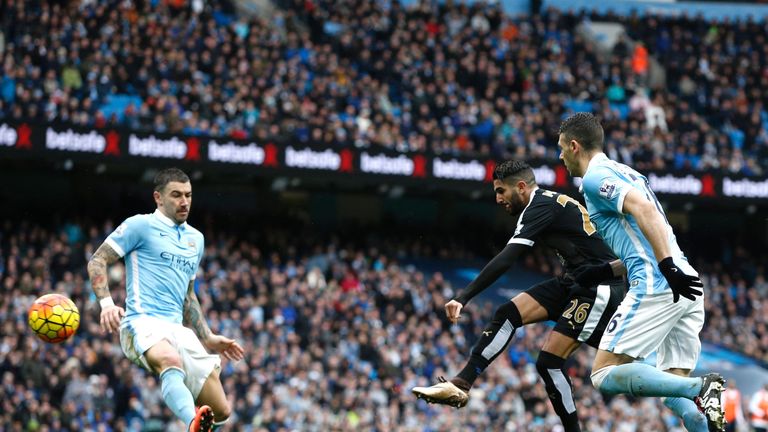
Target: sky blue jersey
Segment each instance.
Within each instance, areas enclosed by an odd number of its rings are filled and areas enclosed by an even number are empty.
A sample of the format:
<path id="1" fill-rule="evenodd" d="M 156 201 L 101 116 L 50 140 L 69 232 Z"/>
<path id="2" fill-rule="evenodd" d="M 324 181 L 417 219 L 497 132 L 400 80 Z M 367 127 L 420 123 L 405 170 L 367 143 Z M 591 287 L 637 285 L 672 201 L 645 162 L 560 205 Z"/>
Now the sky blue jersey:
<path id="1" fill-rule="evenodd" d="M 634 217 L 623 213 L 623 203 L 628 192 L 634 189 L 654 204 L 666 221 L 667 239 L 675 264 L 687 274 L 697 275 L 678 245 L 672 228 L 667 221 L 664 211 L 650 187 L 646 177 L 626 165 L 610 160 L 604 153 L 599 153 L 590 161 L 582 182 L 581 191 L 584 195 L 590 218 L 594 223 L 604 240 L 624 263 L 628 271 L 629 290 L 641 295 L 659 293 L 670 288 L 658 268 L 657 261 L 650 243 L 642 233 Z"/>
<path id="2" fill-rule="evenodd" d="M 151 316 L 175 323 L 182 323 L 184 301 L 190 282 L 195 279 L 196 272 L 203 255 L 204 245 L 204 236 L 199 231 L 185 223 L 177 225 L 157 209 L 153 214 L 141 214 L 128 218 L 106 239 L 106 243 L 116 251 L 121 257 L 125 257 L 127 294 L 125 323 L 138 316 L 143 315 Z"/>

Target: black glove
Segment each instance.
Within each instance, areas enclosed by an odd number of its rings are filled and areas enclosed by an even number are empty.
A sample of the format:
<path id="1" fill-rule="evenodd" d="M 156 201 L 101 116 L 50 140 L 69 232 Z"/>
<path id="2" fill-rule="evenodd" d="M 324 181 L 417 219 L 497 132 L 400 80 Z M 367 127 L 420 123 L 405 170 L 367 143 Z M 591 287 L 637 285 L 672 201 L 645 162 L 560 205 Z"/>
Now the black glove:
<path id="1" fill-rule="evenodd" d="M 578 284 L 584 287 L 592 287 L 605 280 L 614 278 L 612 266 L 609 261 L 604 263 L 593 265 L 581 265 L 572 271 L 571 274 Z"/>
<path id="2" fill-rule="evenodd" d="M 703 284 L 698 276 L 691 276 L 686 274 L 678 267 L 674 263 L 672 257 L 667 257 L 658 263 L 659 269 L 664 276 L 673 292 L 673 301 L 677 302 L 681 296 L 693 301 L 695 297 L 703 295 L 703 289 L 696 288 L 703 288 Z"/>

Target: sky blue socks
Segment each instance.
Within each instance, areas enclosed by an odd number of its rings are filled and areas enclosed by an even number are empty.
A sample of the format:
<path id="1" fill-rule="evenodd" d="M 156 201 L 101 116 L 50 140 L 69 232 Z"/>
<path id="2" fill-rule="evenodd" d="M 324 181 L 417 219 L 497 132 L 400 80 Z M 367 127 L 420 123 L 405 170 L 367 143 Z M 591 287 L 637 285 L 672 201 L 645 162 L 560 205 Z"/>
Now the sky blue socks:
<path id="1" fill-rule="evenodd" d="M 635 363 L 624 364 L 613 367 L 603 381 L 599 390 L 604 393 L 613 395 L 618 394 L 629 394 L 634 396 L 655 397 L 680 397 L 692 399 L 699 395 L 702 384 L 701 378 L 684 377 L 667 373 L 647 364 L 635 362 Z"/>
<path id="2" fill-rule="evenodd" d="M 708 425 L 706 417 L 698 409 L 695 403 L 690 399 L 675 397 L 665 398 L 664 404 L 674 412 L 678 416 L 682 419 L 684 425 L 687 431 L 692 432 L 708 432 Z"/>
<path id="3" fill-rule="evenodd" d="M 172 367 L 166 369 L 160 374 L 162 395 L 167 405 L 175 415 L 187 425 L 191 423 L 196 414 L 194 399 L 191 393 L 184 383 L 185 373 L 179 368 Z"/>

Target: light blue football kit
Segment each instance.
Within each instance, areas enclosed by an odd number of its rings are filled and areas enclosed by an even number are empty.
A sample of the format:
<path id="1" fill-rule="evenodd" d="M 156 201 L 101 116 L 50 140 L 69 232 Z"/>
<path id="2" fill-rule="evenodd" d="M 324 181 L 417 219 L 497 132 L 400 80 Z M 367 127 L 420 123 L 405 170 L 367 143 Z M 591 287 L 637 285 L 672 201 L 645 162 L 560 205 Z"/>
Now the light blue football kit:
<path id="1" fill-rule="evenodd" d="M 207 352 L 192 330 L 183 326 L 184 301 L 190 284 L 194 279 L 204 252 L 204 237 L 199 231 L 185 223 L 178 225 L 158 209 L 154 213 L 137 215 L 126 219 L 105 241 L 120 257 L 125 257 L 126 275 L 126 316 L 122 319 L 120 327 L 120 340 L 123 351 L 130 360 L 151 371 L 143 354 L 161 340 L 167 340 L 179 351 L 183 365 L 183 382 L 196 399 L 212 370 L 220 368 L 220 357 Z M 169 369 L 160 376 L 177 382 L 180 377 Z"/>
<path id="2" fill-rule="evenodd" d="M 203 255 L 204 237 L 199 231 L 185 223 L 177 225 L 158 210 L 151 214 L 136 215 L 127 219 L 105 240 L 121 257 L 125 256 L 127 297 L 126 302 L 126 316 L 121 325 L 129 325 L 132 320 L 140 316 L 149 316 L 175 323 L 182 323 L 183 305 L 189 282 L 195 278 L 196 272 Z"/>
<path id="3" fill-rule="evenodd" d="M 667 396 L 665 404 L 682 418 L 688 431 L 708 431 L 707 421 L 692 400 L 698 395 L 702 384 L 701 379 L 676 376 L 662 371 L 674 368 L 695 369 L 702 345 L 698 336 L 703 326 L 705 318 L 703 296 L 698 296 L 693 302 L 686 299 L 674 303 L 671 289 L 658 267 L 652 246 L 642 233 L 634 217 L 623 212 L 624 199 L 630 191 L 635 190 L 655 205 L 666 221 L 666 215 L 649 185 L 646 177 L 629 167 L 611 160 L 604 153 L 598 153 L 591 160 L 583 177 L 581 188 L 590 217 L 605 241 L 626 266 L 629 289 L 627 295 L 615 312 L 601 340 L 600 349 L 641 359 L 657 350 L 657 369 L 643 363 L 630 363 L 593 372 L 593 382 L 602 391 L 609 394 L 625 393 L 640 396 Z M 667 240 L 674 263 L 686 274 L 697 275 L 678 245 L 671 226 L 666 222 Z"/>
<path id="4" fill-rule="evenodd" d="M 626 266 L 629 285 L 628 294 L 617 310 L 603 337 L 600 348 L 606 350 L 642 359 L 658 348 L 658 366 L 663 369 L 674 368 L 695 368 L 701 346 L 698 336 L 704 322 L 704 304 L 701 296 L 694 301 L 672 302 L 672 290 L 659 270 L 652 246 L 644 236 L 633 216 L 623 213 L 623 202 L 629 190 L 635 190 L 651 201 L 666 220 L 663 209 L 648 185 L 647 178 L 627 166 L 611 160 L 601 153 L 592 159 L 583 178 L 582 188 L 590 218 L 606 242 Z M 687 274 L 697 275 L 678 245 L 671 226 L 666 223 L 667 241 L 676 265 Z"/>

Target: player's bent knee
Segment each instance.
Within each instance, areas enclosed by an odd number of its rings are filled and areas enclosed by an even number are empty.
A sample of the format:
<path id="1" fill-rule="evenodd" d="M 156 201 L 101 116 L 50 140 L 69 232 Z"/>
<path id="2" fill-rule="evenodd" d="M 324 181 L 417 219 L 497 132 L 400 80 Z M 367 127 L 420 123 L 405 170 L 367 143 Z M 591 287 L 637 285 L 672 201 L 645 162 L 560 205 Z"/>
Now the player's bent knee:
<path id="1" fill-rule="evenodd" d="M 545 374 L 549 374 L 548 370 L 552 369 L 556 369 L 558 370 L 562 368 L 565 361 L 566 360 L 555 355 L 545 351 L 541 351 L 537 359 L 536 363 L 536 367 L 538 372 L 541 376 L 545 376 Z"/>
<path id="2" fill-rule="evenodd" d="M 214 418 L 217 423 L 223 423 L 227 421 L 231 415 L 231 407 L 229 403 L 224 403 L 219 409 L 214 411 Z"/>
<path id="3" fill-rule="evenodd" d="M 507 302 L 497 308 L 494 315 L 493 320 L 494 321 L 502 322 L 506 320 L 516 321 L 520 321 L 520 313 L 515 303 L 511 302 Z M 515 323 L 512 324 L 517 327 Z"/>
<path id="4" fill-rule="evenodd" d="M 616 366 L 610 365 L 593 372 L 591 375 L 591 380 L 593 385 L 596 389 L 601 390 L 601 387 L 605 379 L 613 368 Z"/>

